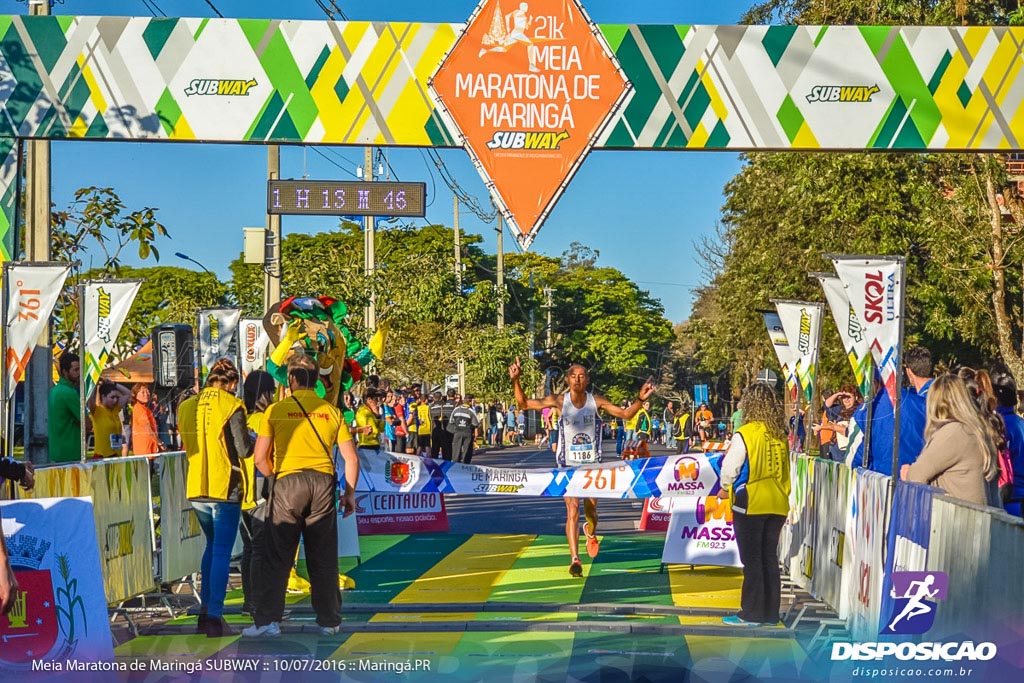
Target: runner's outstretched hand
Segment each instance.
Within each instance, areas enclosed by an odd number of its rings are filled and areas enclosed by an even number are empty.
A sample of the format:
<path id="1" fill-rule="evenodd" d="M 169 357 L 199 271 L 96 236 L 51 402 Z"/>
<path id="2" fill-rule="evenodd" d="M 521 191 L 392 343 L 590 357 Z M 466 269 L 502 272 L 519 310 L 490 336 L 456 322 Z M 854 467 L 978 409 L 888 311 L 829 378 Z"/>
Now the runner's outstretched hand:
<path id="1" fill-rule="evenodd" d="M 641 388 L 639 392 L 639 399 L 641 402 L 645 401 L 653 394 L 655 390 L 655 386 L 649 378 Z"/>
<path id="2" fill-rule="evenodd" d="M 519 379 L 521 375 L 521 360 L 517 356 L 515 362 L 510 365 L 509 370 L 510 379 L 514 381 Z"/>

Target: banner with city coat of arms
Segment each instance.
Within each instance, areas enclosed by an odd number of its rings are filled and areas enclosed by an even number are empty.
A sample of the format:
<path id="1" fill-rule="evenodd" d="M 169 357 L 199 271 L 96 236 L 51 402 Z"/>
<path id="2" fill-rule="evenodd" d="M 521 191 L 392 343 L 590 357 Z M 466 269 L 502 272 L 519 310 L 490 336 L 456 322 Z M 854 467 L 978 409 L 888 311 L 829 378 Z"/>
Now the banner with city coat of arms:
<path id="1" fill-rule="evenodd" d="M 7 616 L 0 616 L 0 678 L 9 679 L 36 671 L 32 662 L 77 663 L 112 661 L 114 656 L 91 499 L 87 498 L 38 498 L 29 500 L 5 501 L 0 505 L 3 532 L 20 590 L 14 607 Z"/>

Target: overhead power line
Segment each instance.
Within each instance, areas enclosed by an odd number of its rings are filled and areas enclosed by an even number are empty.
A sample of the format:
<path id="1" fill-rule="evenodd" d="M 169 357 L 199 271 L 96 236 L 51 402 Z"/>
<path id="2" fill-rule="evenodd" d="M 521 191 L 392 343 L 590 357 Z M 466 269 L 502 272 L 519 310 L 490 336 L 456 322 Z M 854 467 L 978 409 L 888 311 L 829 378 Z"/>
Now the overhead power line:
<path id="1" fill-rule="evenodd" d="M 223 18 L 225 17 L 216 7 L 211 0 L 205 0 L 206 4 L 215 12 L 218 17 Z"/>

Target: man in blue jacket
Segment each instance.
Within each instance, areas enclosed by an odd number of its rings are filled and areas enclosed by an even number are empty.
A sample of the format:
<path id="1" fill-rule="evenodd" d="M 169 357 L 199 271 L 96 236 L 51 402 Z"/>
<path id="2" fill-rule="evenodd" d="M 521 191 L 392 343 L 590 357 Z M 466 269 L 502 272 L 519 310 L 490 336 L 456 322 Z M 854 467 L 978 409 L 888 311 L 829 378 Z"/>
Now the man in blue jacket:
<path id="1" fill-rule="evenodd" d="M 915 462 L 924 445 L 924 430 L 926 419 L 927 394 L 932 382 L 933 363 L 930 351 L 926 347 L 918 346 L 907 351 L 904 357 L 904 365 L 909 386 L 903 389 L 901 396 L 899 462 L 901 466 Z M 894 423 L 893 407 L 885 388 L 876 384 L 869 448 L 870 463 L 864 464 L 863 443 L 859 445 L 852 462 L 852 467 L 863 467 L 890 476 L 892 475 L 892 455 Z M 865 432 L 867 409 L 864 403 L 853 416 L 859 427 Z"/>
<path id="2" fill-rule="evenodd" d="M 1007 446 L 1009 450 L 1013 476 L 1008 497 L 1004 505 L 1005 510 L 1010 514 L 1021 517 L 1024 506 L 1024 419 L 1017 415 L 1014 409 L 1018 401 L 1017 385 L 1012 377 L 1005 373 L 994 373 L 992 377 L 993 390 L 998 404 L 996 410 L 1003 418 L 1006 428 Z"/>

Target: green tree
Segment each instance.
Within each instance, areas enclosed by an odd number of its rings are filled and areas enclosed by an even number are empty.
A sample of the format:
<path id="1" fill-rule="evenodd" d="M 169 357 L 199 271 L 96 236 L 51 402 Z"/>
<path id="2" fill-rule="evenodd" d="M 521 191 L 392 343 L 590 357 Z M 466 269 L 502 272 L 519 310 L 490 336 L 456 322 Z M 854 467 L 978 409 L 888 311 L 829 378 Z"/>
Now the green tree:
<path id="1" fill-rule="evenodd" d="M 77 345 L 78 300 L 77 287 L 84 278 L 83 269 L 90 278 L 115 278 L 123 275 L 122 256 L 125 249 L 135 247 L 141 260 L 159 260 L 159 252 L 155 244 L 158 238 L 169 236 L 165 226 L 158 221 L 155 208 L 147 207 L 130 211 L 112 188 L 89 187 L 76 190 L 72 204 L 66 210 L 51 212 L 51 252 L 54 260 L 72 263 L 72 269 L 63 292 L 57 302 L 53 317 L 54 339 L 62 345 Z M 127 332 L 121 334 L 114 355 L 121 356 L 130 351 L 134 341 Z"/>

